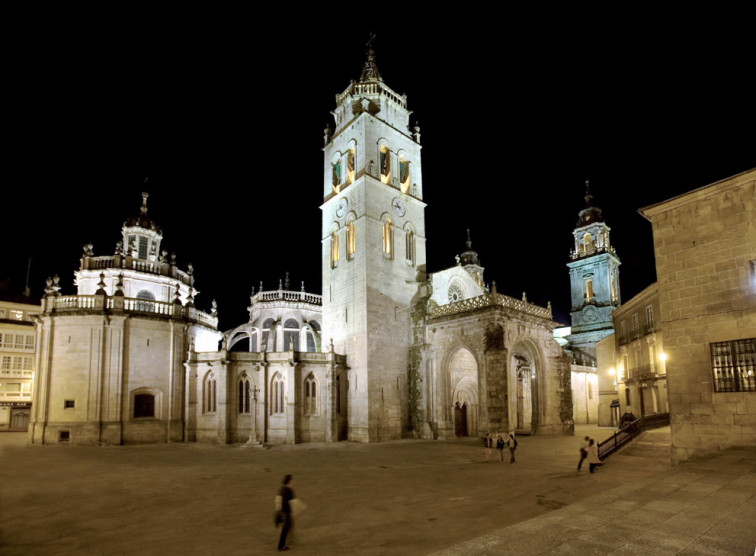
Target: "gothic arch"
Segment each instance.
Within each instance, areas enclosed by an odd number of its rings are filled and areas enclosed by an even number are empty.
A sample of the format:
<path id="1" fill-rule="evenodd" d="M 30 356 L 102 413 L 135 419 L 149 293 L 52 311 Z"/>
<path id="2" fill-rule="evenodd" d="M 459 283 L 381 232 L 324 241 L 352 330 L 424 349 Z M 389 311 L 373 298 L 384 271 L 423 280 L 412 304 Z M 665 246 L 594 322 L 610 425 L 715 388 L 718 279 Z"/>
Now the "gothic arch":
<path id="1" fill-rule="evenodd" d="M 534 434 L 543 419 L 546 406 L 545 393 L 545 360 L 536 342 L 530 336 L 521 336 L 512 345 L 509 351 L 508 357 L 509 411 L 509 418 L 510 428 L 521 433 Z"/>
<path id="2" fill-rule="evenodd" d="M 479 363 L 474 350 L 462 342 L 460 342 L 449 350 L 443 360 L 443 374 L 446 387 L 442 395 L 444 404 L 450 410 L 450 416 L 455 436 L 472 436 L 477 434 L 478 429 L 480 405 L 479 382 Z"/>

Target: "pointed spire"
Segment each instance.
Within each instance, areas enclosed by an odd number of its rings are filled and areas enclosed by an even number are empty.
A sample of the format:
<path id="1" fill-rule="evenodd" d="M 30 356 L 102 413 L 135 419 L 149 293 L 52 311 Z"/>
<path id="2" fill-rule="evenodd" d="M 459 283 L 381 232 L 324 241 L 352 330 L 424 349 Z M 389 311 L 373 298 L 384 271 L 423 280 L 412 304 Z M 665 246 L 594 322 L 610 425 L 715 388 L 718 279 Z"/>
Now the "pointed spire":
<path id="1" fill-rule="evenodd" d="M 480 264 L 477 251 L 476 253 L 472 248 L 470 232 L 469 228 L 467 230 L 466 251 L 462 253 L 460 258 L 462 266 L 471 265 L 478 265 Z"/>
<path id="2" fill-rule="evenodd" d="M 585 180 L 585 197 L 586 205 L 584 209 L 580 211 L 577 226 L 580 227 L 596 222 L 604 222 L 601 209 L 593 204 L 593 197 L 590 190 L 590 180 Z"/>
<path id="3" fill-rule="evenodd" d="M 585 199 L 586 203 L 586 207 L 591 207 L 592 205 L 592 198 L 593 198 L 590 192 L 590 180 L 586 180 L 585 183 L 586 192 Z"/>
<path id="4" fill-rule="evenodd" d="M 363 82 L 371 80 L 378 80 L 383 81 L 377 68 L 375 52 L 372 46 L 372 43 L 376 37 L 375 34 L 371 34 L 366 46 L 368 47 L 367 58 L 366 62 L 361 74 L 360 81 Z"/>
<path id="5" fill-rule="evenodd" d="M 470 231 L 469 227 L 466 231 L 467 233 L 467 237 L 466 246 L 469 251 L 472 247 L 470 235 Z"/>

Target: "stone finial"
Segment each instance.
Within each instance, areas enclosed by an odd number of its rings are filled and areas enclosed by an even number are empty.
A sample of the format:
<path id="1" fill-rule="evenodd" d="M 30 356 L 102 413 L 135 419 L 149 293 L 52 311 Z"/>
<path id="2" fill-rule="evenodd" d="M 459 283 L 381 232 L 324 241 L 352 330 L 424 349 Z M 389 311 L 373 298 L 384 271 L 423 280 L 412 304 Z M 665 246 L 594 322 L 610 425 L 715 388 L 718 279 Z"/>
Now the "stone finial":
<path id="1" fill-rule="evenodd" d="M 217 306 L 217 302 L 214 298 L 211 303 L 211 314 L 212 316 L 217 317 L 218 313 Z"/>
<path id="2" fill-rule="evenodd" d="M 421 135 L 420 132 L 420 126 L 416 123 L 414 127 L 414 131 L 413 136 L 416 142 L 418 143 L 422 142 L 420 140 Z"/>
<path id="3" fill-rule="evenodd" d="M 552 306 L 550 301 L 548 301 L 547 304 L 547 309 L 551 315 L 552 312 Z"/>
<path id="4" fill-rule="evenodd" d="M 301 281 L 301 292 L 305 292 L 305 285 L 304 281 Z"/>
<path id="5" fill-rule="evenodd" d="M 158 260 L 161 262 L 165 262 L 166 261 L 168 257 L 168 253 L 167 250 L 162 250 Z"/>
<path id="6" fill-rule="evenodd" d="M 585 183 L 586 192 L 585 199 L 586 203 L 586 207 L 588 207 L 592 206 L 592 198 L 593 198 L 590 192 L 590 180 L 586 180 Z"/>
<path id="7" fill-rule="evenodd" d="M 492 281 L 492 285 L 491 289 L 492 293 L 496 294 L 497 293 L 497 289 L 496 282 L 494 281 Z"/>
<path id="8" fill-rule="evenodd" d="M 290 290 L 290 285 L 289 274 L 287 271 L 285 274 L 285 287 L 284 289 L 288 291 Z"/>
<path id="9" fill-rule="evenodd" d="M 282 283 L 282 279 L 279 279 L 279 282 L 278 289 L 281 290 L 283 289 Z"/>
<path id="10" fill-rule="evenodd" d="M 46 286 L 44 290 L 45 294 L 45 297 L 49 297 L 54 295 L 55 291 L 55 290 L 52 286 L 53 280 L 52 282 L 52 278 L 48 277 L 45 282 L 46 282 Z"/>
<path id="11" fill-rule="evenodd" d="M 189 263 L 188 266 L 187 274 L 191 277 L 194 273 L 194 269 L 192 263 Z"/>
<path id="12" fill-rule="evenodd" d="M 92 243 L 88 243 L 83 246 L 83 256 L 85 256 L 89 257 L 93 256 L 93 245 Z"/>
<path id="13" fill-rule="evenodd" d="M 330 340 L 329 349 L 330 353 L 333 353 L 334 351 L 334 345 L 333 340 L 331 337 Z"/>
<path id="14" fill-rule="evenodd" d="M 461 261 L 461 259 L 459 255 L 455 255 L 455 260 L 457 265 L 459 265 Z"/>
<path id="15" fill-rule="evenodd" d="M 171 253 L 170 258 L 170 263 L 171 265 L 175 265 L 176 263 L 176 255 L 175 253 Z"/>
<path id="16" fill-rule="evenodd" d="M 362 82 L 370 80 L 382 80 L 377 67 L 375 52 L 372 46 L 372 42 L 374 41 L 376 36 L 375 34 L 371 34 L 366 46 L 368 46 L 367 59 L 361 75 L 360 80 Z"/>
<path id="17" fill-rule="evenodd" d="M 190 285 L 189 289 L 187 299 L 186 307 L 194 307 L 194 302 L 193 304 L 194 298 L 193 294 L 194 290 Z"/>
<path id="18" fill-rule="evenodd" d="M 100 280 L 97 285 L 98 285 L 98 289 L 96 290 L 95 295 L 107 295 L 105 288 L 106 285 L 104 281 L 105 275 L 106 274 L 102 273 L 100 275 Z"/>
<path id="19" fill-rule="evenodd" d="M 330 142 L 331 134 L 332 136 L 332 131 L 329 126 L 330 125 L 326 125 L 326 127 L 324 130 L 324 145 L 326 145 Z"/>
<path id="20" fill-rule="evenodd" d="M 182 303 L 180 297 L 180 284 L 176 282 L 176 289 L 174 298 L 173 303 L 175 305 L 182 305 Z"/>
<path id="21" fill-rule="evenodd" d="M 142 205 L 140 209 L 142 214 L 147 214 L 147 201 L 149 196 L 149 192 L 142 192 L 142 198 L 143 200 Z M 148 178 L 146 178 L 145 180 L 145 184 L 146 182 Z"/>
<path id="22" fill-rule="evenodd" d="M 123 241 L 119 240 L 116 244 L 115 253 L 113 253 L 117 256 L 119 256 L 123 255 Z"/>
<path id="23" fill-rule="evenodd" d="M 527 299 L 526 292 L 523 292 L 522 299 L 523 302 L 527 302 L 528 301 Z"/>
<path id="24" fill-rule="evenodd" d="M 263 290 L 263 281 L 260 281 L 259 286 L 259 292 L 262 292 Z"/>
<path id="25" fill-rule="evenodd" d="M 124 289 L 123 280 L 123 275 L 121 272 L 118 276 L 118 280 L 116 284 L 116 290 L 113 295 L 115 296 L 122 297 L 124 296 L 123 287 Z"/>

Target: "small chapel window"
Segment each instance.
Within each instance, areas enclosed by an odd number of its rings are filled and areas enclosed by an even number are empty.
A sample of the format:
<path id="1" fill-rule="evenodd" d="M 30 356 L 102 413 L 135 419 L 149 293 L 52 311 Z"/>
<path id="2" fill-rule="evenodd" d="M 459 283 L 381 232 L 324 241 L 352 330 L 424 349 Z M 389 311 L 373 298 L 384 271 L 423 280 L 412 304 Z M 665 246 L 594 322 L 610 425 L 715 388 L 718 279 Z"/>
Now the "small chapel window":
<path id="1" fill-rule="evenodd" d="M 304 389 L 305 393 L 304 400 L 304 407 L 305 415 L 313 415 L 317 414 L 317 384 L 314 376 L 311 372 L 305 380 Z"/>
<path id="2" fill-rule="evenodd" d="M 416 261 L 415 244 L 415 236 L 414 232 L 410 230 L 406 234 L 406 260 L 414 266 Z"/>
<path id="3" fill-rule="evenodd" d="M 283 377 L 280 373 L 276 373 L 273 378 L 271 384 L 271 398 L 270 400 L 271 414 L 284 414 L 284 382 Z"/>
<path id="4" fill-rule="evenodd" d="M 246 373 L 243 373 L 240 378 L 238 389 L 238 412 L 241 414 L 246 414 L 250 413 L 251 383 Z"/>
<path id="5" fill-rule="evenodd" d="M 211 373 L 206 377 L 203 392 L 203 413 L 215 413 L 217 406 L 217 382 L 214 373 Z"/>

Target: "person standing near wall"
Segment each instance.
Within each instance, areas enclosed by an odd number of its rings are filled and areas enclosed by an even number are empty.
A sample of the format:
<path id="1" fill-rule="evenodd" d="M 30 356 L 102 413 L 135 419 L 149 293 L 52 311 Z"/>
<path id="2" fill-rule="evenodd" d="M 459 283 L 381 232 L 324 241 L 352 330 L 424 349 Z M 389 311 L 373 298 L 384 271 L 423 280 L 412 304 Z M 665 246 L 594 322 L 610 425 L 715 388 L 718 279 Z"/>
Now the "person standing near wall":
<path id="1" fill-rule="evenodd" d="M 511 457 L 510 458 L 510 463 L 515 463 L 515 450 L 517 449 L 518 443 L 514 435 L 510 433 L 507 441 L 507 445 L 509 449 Z"/>

